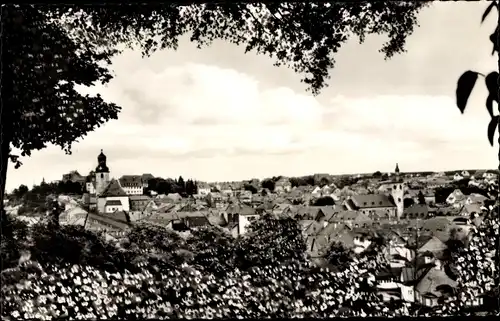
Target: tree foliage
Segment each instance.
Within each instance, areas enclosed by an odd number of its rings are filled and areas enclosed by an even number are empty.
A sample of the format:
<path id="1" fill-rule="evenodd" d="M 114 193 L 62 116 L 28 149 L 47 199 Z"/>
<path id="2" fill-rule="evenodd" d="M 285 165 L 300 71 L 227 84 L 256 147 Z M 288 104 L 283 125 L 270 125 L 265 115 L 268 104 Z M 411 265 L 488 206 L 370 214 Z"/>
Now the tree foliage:
<path id="1" fill-rule="evenodd" d="M 265 214 L 251 224 L 248 228 L 248 232 L 238 243 L 238 257 L 241 267 L 258 265 L 261 266 L 279 264 L 291 260 L 296 260 L 302 263 L 305 259 L 306 245 L 299 227 L 296 221 L 290 218 L 276 218 L 269 214 Z"/>
<path id="2" fill-rule="evenodd" d="M 340 242 L 334 242 L 330 247 L 326 256 L 328 262 L 336 267 L 340 270 L 344 270 L 347 265 L 351 263 L 354 256 L 354 252 L 347 248 Z"/>
<path id="3" fill-rule="evenodd" d="M 201 268 L 201 270 L 209 272 L 219 276 L 223 276 L 236 267 L 236 244 L 234 239 L 231 235 L 220 228 L 210 226 L 193 230 L 191 235 L 187 241 L 187 246 L 190 251 L 194 253 L 194 259 L 192 264 Z"/>
<path id="4" fill-rule="evenodd" d="M 69 153 L 74 142 L 110 119 L 116 119 L 121 107 L 106 102 L 99 96 L 81 95 L 76 89 L 76 85 L 91 86 L 98 82 L 106 84 L 112 77 L 109 67 L 111 57 L 119 52 L 117 44 L 138 45 L 146 56 L 156 50 L 177 48 L 179 37 L 187 33 L 199 47 L 208 45 L 218 38 L 244 47 L 246 52 L 252 51 L 274 57 L 276 65 L 285 65 L 304 75 L 302 80 L 315 95 L 326 85 L 330 69 L 334 66 L 334 55 L 351 35 L 357 35 L 362 43 L 367 34 L 386 34 L 390 37 L 381 50 L 387 58 L 403 51 L 406 37 L 412 33 L 417 20 L 416 15 L 428 2 L 397 2 L 387 1 L 372 3 L 285 3 L 251 4 L 243 2 L 194 4 L 191 0 L 174 4 L 154 5 L 130 5 L 84 6 L 64 5 L 55 6 L 13 5 L 5 6 L 2 11 L 2 38 L 3 82 L 1 95 L 3 100 L 1 143 L 0 205 L 2 209 L 2 221 L 6 220 L 3 204 L 8 158 L 20 165 L 19 155 L 11 155 L 11 146 L 19 149 L 22 156 L 29 156 L 33 150 L 39 150 L 53 143 Z"/>
<path id="5" fill-rule="evenodd" d="M 462 114 L 465 112 L 468 100 L 479 76 L 483 77 L 488 93 L 485 104 L 487 110 L 491 118 L 487 128 L 487 136 L 490 143 L 492 146 L 496 129 L 500 132 L 500 119 L 498 115 L 494 115 L 493 104 L 495 101 L 498 109 L 499 97 L 499 91 L 498 87 L 499 77 L 499 73 L 495 71 L 485 75 L 476 71 L 468 70 L 461 75 L 457 82 L 456 97 L 456 104 Z M 498 51 L 499 24 L 489 38 L 493 45 L 493 49 L 492 54 Z M 482 23 L 492 11 L 494 7 L 499 14 L 499 6 L 498 1 L 492 1 L 486 9 L 482 17 L 481 21 Z M 499 162 L 500 160 L 500 149 L 499 151 Z"/>
<path id="6" fill-rule="evenodd" d="M 321 197 L 314 201 L 313 205 L 316 206 L 331 206 L 335 205 L 335 202 L 332 197 L 328 196 L 324 196 L 326 197 Z"/>

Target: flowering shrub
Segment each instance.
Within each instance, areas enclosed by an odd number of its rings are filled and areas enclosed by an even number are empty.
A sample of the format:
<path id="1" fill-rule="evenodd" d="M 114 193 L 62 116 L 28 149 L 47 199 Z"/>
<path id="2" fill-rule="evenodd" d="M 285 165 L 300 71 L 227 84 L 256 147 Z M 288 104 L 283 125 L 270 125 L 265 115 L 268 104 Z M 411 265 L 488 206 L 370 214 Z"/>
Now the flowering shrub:
<path id="1" fill-rule="evenodd" d="M 214 318 L 317 317 L 368 315 L 394 315 L 405 313 L 404 309 L 390 311 L 378 303 L 374 295 L 360 290 L 360 272 L 354 265 L 344 272 L 331 272 L 323 269 L 315 270 L 296 261 L 274 266 L 255 267 L 245 272 L 237 269 L 228 273 L 225 278 L 219 278 L 210 273 L 203 273 L 185 264 L 180 268 L 152 274 L 148 270 L 138 273 L 125 272 L 109 273 L 87 266 L 64 264 L 43 268 L 40 264 L 30 261 L 17 268 L 2 271 L 3 285 L 2 290 L 3 317 L 47 319 L 67 317 L 71 319 L 148 318 Z"/>
<path id="2" fill-rule="evenodd" d="M 44 232 L 36 233 L 31 245 L 37 261 L 28 261 L 2 271 L 1 301 L 3 318 L 25 318 L 48 319 L 56 318 L 85 319 L 248 318 L 332 317 L 337 316 L 382 316 L 417 315 L 416 306 L 405 303 L 384 303 L 376 295 L 373 287 L 376 273 L 387 265 L 381 252 L 350 257 L 341 270 L 335 271 L 313 267 L 302 252 L 301 237 L 299 232 L 296 239 L 282 237 L 281 242 L 268 242 L 272 236 L 271 222 L 279 224 L 268 217 L 268 224 L 253 226 L 249 236 L 233 242 L 222 231 L 202 228 L 194 232 L 186 241 L 167 231 L 141 225 L 133 229 L 116 245 L 106 244 L 99 235 L 85 236 L 81 230 L 61 227 L 62 234 L 51 239 Z M 471 268 L 471 264 L 483 269 L 485 276 L 476 281 L 479 287 L 491 284 L 494 271 L 487 258 L 460 267 L 467 257 L 486 256 L 492 248 L 495 223 L 489 221 L 476 232 L 478 236 L 472 239 L 470 248 L 456 257 L 458 271 L 478 271 Z M 56 257 L 56 253 L 40 240 L 58 241 L 62 235 L 89 240 L 80 245 L 70 242 L 55 248 L 67 254 L 70 249 L 78 250 L 79 255 L 70 256 L 68 261 L 51 259 L 45 261 L 43 254 Z M 439 313 L 446 315 L 452 315 L 460 312 L 455 301 L 451 299 Z M 474 279 L 459 272 L 462 282 L 467 282 L 467 288 L 474 288 Z M 258 251 L 242 259 L 238 258 L 245 246 Z M 292 223 L 287 221 L 282 229 L 293 229 Z M 430 315 L 437 311 L 421 311 L 417 314 Z M 90 259 L 91 254 L 95 254 L 98 258 Z M 100 264 L 107 259 L 109 264 Z M 250 263 L 247 267 L 241 263 Z"/>
<path id="3" fill-rule="evenodd" d="M 449 298 L 447 304 L 442 307 L 442 311 L 450 315 L 462 314 L 467 312 L 474 301 L 479 296 L 491 293 L 498 281 L 499 276 L 495 261 L 495 251 L 498 247 L 499 229 L 499 220 L 493 217 L 485 219 L 482 225 L 472 231 L 472 235 L 468 247 L 462 247 L 452 253 L 452 272 L 459 283 L 458 292 Z M 492 310 L 496 307 L 491 306 Z"/>

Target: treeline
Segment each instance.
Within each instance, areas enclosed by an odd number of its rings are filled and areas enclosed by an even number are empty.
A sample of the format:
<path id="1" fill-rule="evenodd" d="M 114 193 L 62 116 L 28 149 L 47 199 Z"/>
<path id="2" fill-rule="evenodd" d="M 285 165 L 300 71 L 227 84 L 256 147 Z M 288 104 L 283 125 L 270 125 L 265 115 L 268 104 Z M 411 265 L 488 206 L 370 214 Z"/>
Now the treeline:
<path id="1" fill-rule="evenodd" d="M 40 185 L 34 185 L 31 190 L 27 186 L 22 184 L 11 193 L 9 199 L 13 205 L 22 205 L 17 214 L 38 213 L 45 213 L 47 209 L 46 201 L 49 196 L 62 194 L 67 195 L 81 195 L 85 190 L 85 186 L 77 182 L 68 181 L 64 182 L 63 181 L 48 183 L 42 181 Z"/>
<path id="2" fill-rule="evenodd" d="M 198 187 L 197 182 L 190 179 L 189 178 L 186 182 L 181 175 L 178 179 L 165 178 L 155 178 L 148 180 L 148 187 L 144 189 L 147 195 L 151 190 L 159 194 L 165 194 L 177 193 L 184 197 L 194 195 L 198 193 Z"/>
<path id="3" fill-rule="evenodd" d="M 336 178 L 332 178 L 331 176 L 326 177 L 323 175 L 309 175 L 307 176 L 297 177 L 293 177 L 289 178 L 292 187 L 307 186 L 317 186 L 322 187 L 334 183 L 336 187 L 342 189 L 343 187 L 352 185 L 358 182 L 361 179 L 347 175 Z M 268 189 L 272 192 L 274 191 L 276 182 L 284 176 L 275 176 L 275 177 L 264 179 L 261 184 L 261 187 Z"/>
<path id="4" fill-rule="evenodd" d="M 454 191 L 458 189 L 465 195 L 475 194 L 479 194 L 489 198 L 488 191 L 485 189 L 480 188 L 476 186 L 468 186 L 470 179 L 466 178 L 464 179 L 450 183 L 450 185 L 445 187 L 440 187 L 435 189 L 435 199 L 436 203 L 441 204 L 445 203 L 448 196 Z"/>

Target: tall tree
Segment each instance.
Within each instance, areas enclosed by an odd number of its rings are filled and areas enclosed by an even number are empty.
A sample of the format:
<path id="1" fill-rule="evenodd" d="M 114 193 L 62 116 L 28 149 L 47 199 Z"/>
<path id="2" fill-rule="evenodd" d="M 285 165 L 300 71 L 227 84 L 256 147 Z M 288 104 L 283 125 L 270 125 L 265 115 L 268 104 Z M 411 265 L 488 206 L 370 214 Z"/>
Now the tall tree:
<path id="1" fill-rule="evenodd" d="M 422 191 L 419 191 L 418 196 L 418 203 L 421 204 L 426 204 L 426 202 L 424 194 L 423 195 Z"/>
<path id="2" fill-rule="evenodd" d="M 179 176 L 178 180 L 177 181 L 178 191 L 176 192 L 181 193 L 185 193 L 186 191 L 186 184 L 182 176 Z"/>
<path id="3" fill-rule="evenodd" d="M 38 6 L 28 5 L 9 5 L 2 7 L 1 19 L 2 27 L 2 78 L 1 82 L 2 112 L 0 131 L 1 150 L 0 155 L 0 207 L 2 223 L 7 220 L 3 205 L 8 162 L 9 158 L 16 163 L 16 167 L 22 165 L 17 155 L 11 154 L 12 147 L 19 149 L 22 156 L 30 156 L 32 151 L 42 149 L 50 143 L 59 146 L 70 154 L 72 143 L 110 119 L 116 119 L 120 108 L 113 104 L 106 103 L 99 95 L 95 97 L 79 94 L 74 85 L 92 86 L 95 82 L 107 83 L 112 77 L 105 65 L 117 50 L 97 46 L 83 37 L 76 38 L 64 30 L 59 22 L 53 21 L 48 13 Z"/>

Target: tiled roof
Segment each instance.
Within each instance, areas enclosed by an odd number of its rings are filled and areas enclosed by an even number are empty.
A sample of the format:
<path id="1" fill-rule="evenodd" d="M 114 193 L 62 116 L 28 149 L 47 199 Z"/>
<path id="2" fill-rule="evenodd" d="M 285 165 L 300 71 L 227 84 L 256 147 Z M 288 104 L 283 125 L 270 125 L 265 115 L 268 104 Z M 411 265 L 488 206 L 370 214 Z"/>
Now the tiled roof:
<path id="1" fill-rule="evenodd" d="M 424 213 L 425 218 L 428 214 L 428 206 L 424 204 L 415 204 L 405 209 L 404 210 L 404 214 L 408 215 L 411 214 L 417 214 Z"/>
<path id="2" fill-rule="evenodd" d="M 103 192 L 100 196 L 101 197 L 107 197 L 128 196 L 122 188 L 117 180 L 114 179 L 110 181 L 110 182 Z"/>
<path id="3" fill-rule="evenodd" d="M 150 196 L 146 195 L 130 195 L 129 197 L 130 201 L 141 201 L 150 200 L 151 198 Z"/>
<path id="4" fill-rule="evenodd" d="M 323 224 L 315 221 L 313 221 L 307 228 L 305 231 L 306 235 L 315 235 L 323 228 Z"/>
<path id="5" fill-rule="evenodd" d="M 434 236 L 426 242 L 423 246 L 418 249 L 418 252 L 422 253 L 429 252 L 436 253 L 434 252 L 439 252 L 443 251 L 447 249 L 447 246 L 440 240 L 436 237 Z"/>
<path id="6" fill-rule="evenodd" d="M 320 206 L 322 207 L 318 207 L 318 216 L 320 212 L 321 213 L 324 215 L 324 219 L 327 221 L 330 219 L 338 212 L 334 207 L 330 206 Z"/>
<path id="7" fill-rule="evenodd" d="M 364 195 L 355 195 L 351 197 L 351 199 L 356 207 L 359 208 L 365 208 L 386 207 L 395 207 L 394 203 L 389 200 L 388 196 L 387 196 L 383 194 L 368 194 Z"/>
<path id="8" fill-rule="evenodd" d="M 318 208 L 317 207 L 307 206 L 296 206 L 293 211 L 296 213 L 294 216 L 299 216 L 303 218 L 304 219 L 308 219 L 312 220 L 315 219 L 318 212 Z"/>
<path id="9" fill-rule="evenodd" d="M 141 177 L 142 181 L 147 183 L 148 181 L 148 180 L 156 178 L 151 174 L 149 173 L 145 173 L 141 175 Z"/>
<path id="10" fill-rule="evenodd" d="M 346 221 L 367 222 L 371 221 L 371 219 L 366 215 L 360 212 L 356 211 L 342 211 L 335 214 L 330 221 L 339 221 L 341 222 Z"/>
<path id="11" fill-rule="evenodd" d="M 178 193 L 170 193 L 166 195 L 166 198 L 168 198 L 172 200 L 176 200 L 177 201 L 182 199 L 182 196 Z"/>
<path id="12" fill-rule="evenodd" d="M 105 206 L 122 206 L 122 202 L 119 200 L 107 200 L 105 204 Z"/>
<path id="13" fill-rule="evenodd" d="M 126 213 L 122 212 L 116 212 L 111 215 L 101 214 L 89 213 L 89 219 L 92 219 L 102 223 L 110 225 L 119 229 L 125 229 L 129 226 L 129 222 Z"/>
<path id="14" fill-rule="evenodd" d="M 447 217 L 435 217 L 424 221 L 423 227 L 423 230 L 428 230 L 432 232 L 435 232 L 439 230 L 444 231 L 451 225 L 450 219 Z"/>
<path id="15" fill-rule="evenodd" d="M 231 204 L 226 208 L 226 212 L 229 214 L 249 215 L 255 215 L 255 209 L 245 204 L 237 203 L 239 204 Z"/>
<path id="16" fill-rule="evenodd" d="M 121 186 L 128 187 L 135 187 L 142 186 L 142 181 L 141 176 L 137 175 L 124 175 L 119 179 Z"/>
<path id="17" fill-rule="evenodd" d="M 441 292 L 437 290 L 437 287 L 441 285 L 448 285 L 454 288 L 457 286 L 457 282 L 449 278 L 444 271 L 435 269 L 430 269 L 424 277 L 420 281 L 415 288 L 419 293 L 424 294 L 428 293 L 437 297 L 441 297 L 442 296 Z"/>

